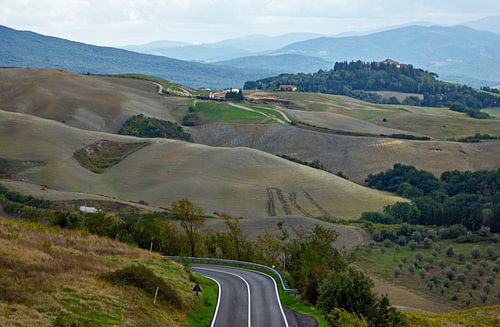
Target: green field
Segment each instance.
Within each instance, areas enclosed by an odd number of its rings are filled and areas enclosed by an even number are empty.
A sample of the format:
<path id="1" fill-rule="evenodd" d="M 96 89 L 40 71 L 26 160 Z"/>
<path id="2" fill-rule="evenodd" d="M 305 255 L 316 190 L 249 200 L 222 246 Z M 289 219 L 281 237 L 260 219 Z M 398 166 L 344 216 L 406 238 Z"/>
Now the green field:
<path id="1" fill-rule="evenodd" d="M 434 241 L 431 248 L 427 249 L 421 245 L 412 251 L 407 244 L 397 249 L 393 242 L 389 247 L 385 247 L 383 242 L 377 243 L 371 248 L 367 246 L 362 248 L 357 251 L 359 265 L 365 269 L 396 283 L 421 292 L 425 292 L 429 295 L 463 307 L 498 304 L 500 300 L 500 284 L 496 275 L 498 264 L 495 259 L 500 251 L 500 244 L 491 245 L 487 242 L 467 243 L 458 243 L 447 240 Z M 486 292 L 484 288 L 489 278 L 493 278 L 493 286 Z M 472 258 L 471 251 L 476 248 L 480 250 L 480 258 Z M 448 287 L 444 284 L 451 269 L 453 276 Z M 445 252 L 450 245 L 455 253 L 451 257 Z M 493 256 L 487 254 L 487 247 L 495 248 Z M 487 295 L 487 299 L 484 303 L 480 297 L 483 292 Z M 430 289 L 429 281 L 434 278 L 437 280 Z M 411 273 L 411 266 L 417 261 L 415 271 Z M 401 273 L 397 278 L 394 271 L 399 268 Z M 465 277 L 464 281 L 459 281 L 461 273 Z M 418 255 L 423 255 L 423 259 L 417 260 Z M 464 259 L 460 260 L 460 253 L 464 254 Z M 476 289 L 471 285 L 477 283 Z M 482 264 L 487 266 L 484 268 L 480 268 Z M 467 269 L 469 262 L 471 270 Z M 433 257 L 433 252 L 438 255 Z"/>
<path id="2" fill-rule="evenodd" d="M 281 92 L 271 94 L 289 102 L 290 112 L 301 111 L 334 113 L 366 122 L 378 126 L 426 135 L 439 140 L 449 140 L 478 133 L 494 135 L 500 135 L 500 122 L 499 118 L 483 119 L 473 119 L 462 113 L 452 111 L 447 108 L 421 107 L 398 105 L 372 104 L 348 97 L 315 93 L 285 93 Z M 485 111 L 497 116 L 500 114 L 500 108 L 485 109 Z M 351 130 L 356 128 L 356 122 L 352 120 L 346 128 Z M 324 124 L 328 125 L 328 119 L 333 119 L 333 125 L 339 116 L 325 119 Z"/>
<path id="3" fill-rule="evenodd" d="M 201 101 L 195 101 L 191 107 L 190 116 L 195 115 L 204 123 L 212 123 L 216 122 L 229 123 L 257 123 L 267 119 L 261 114 L 233 107 L 228 104 L 223 102 Z"/>
<path id="4" fill-rule="evenodd" d="M 498 108 L 487 108 L 482 110 L 482 111 L 487 113 L 491 116 L 498 118 L 500 118 L 500 108 L 496 107 Z"/>

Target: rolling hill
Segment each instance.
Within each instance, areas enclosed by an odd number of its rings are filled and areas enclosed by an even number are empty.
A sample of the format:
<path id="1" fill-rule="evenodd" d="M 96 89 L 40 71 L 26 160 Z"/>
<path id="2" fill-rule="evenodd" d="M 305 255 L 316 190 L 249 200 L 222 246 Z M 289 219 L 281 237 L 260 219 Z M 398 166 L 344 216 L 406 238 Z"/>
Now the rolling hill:
<path id="1" fill-rule="evenodd" d="M 0 25 L 0 66 L 9 67 L 23 67 L 58 68 L 80 73 L 103 74 L 137 73 L 153 75 L 194 87 L 209 87 L 218 88 L 242 86 L 245 80 L 253 79 L 266 76 L 266 73 L 240 70 L 235 68 L 217 66 L 193 62 L 189 62 L 158 56 L 149 55 L 113 48 L 96 46 L 43 35 L 27 31 L 19 31 Z"/>
<path id="2" fill-rule="evenodd" d="M 463 26 L 448 27 L 440 26 L 410 26 L 368 35 L 349 37 L 323 37 L 294 43 L 275 51 L 274 54 L 291 53 L 318 57 L 333 61 L 355 60 L 374 61 L 379 61 L 390 58 L 400 62 L 408 63 L 438 73 L 442 80 L 465 83 L 473 86 L 486 85 L 496 85 L 495 81 L 500 81 L 500 36 L 491 32 L 479 31 Z"/>
<path id="3" fill-rule="evenodd" d="M 500 15 L 495 15 L 497 16 L 490 16 L 482 18 L 477 20 L 467 22 L 460 24 L 462 25 L 479 30 L 492 32 L 500 35 Z"/>
<path id="4" fill-rule="evenodd" d="M 294 214 L 343 218 L 356 218 L 364 210 L 380 210 L 386 204 L 394 202 L 400 198 L 361 186 L 328 173 L 297 164 L 257 150 L 245 148 L 215 148 L 202 145 L 164 139 L 141 139 L 78 129 L 58 122 L 24 114 L 0 111 L 0 140 L 1 156 L 8 159 L 44 161 L 46 165 L 28 169 L 19 173 L 19 178 L 60 191 L 100 194 L 122 200 L 145 201 L 153 206 L 166 207 L 183 196 L 188 198 L 211 213 L 215 211 L 224 211 L 237 216 L 254 217 Z M 74 152 L 93 144 L 104 144 L 100 140 L 123 144 L 147 141 L 149 145 L 131 154 L 101 174 L 94 173 L 81 166 L 73 156 Z"/>

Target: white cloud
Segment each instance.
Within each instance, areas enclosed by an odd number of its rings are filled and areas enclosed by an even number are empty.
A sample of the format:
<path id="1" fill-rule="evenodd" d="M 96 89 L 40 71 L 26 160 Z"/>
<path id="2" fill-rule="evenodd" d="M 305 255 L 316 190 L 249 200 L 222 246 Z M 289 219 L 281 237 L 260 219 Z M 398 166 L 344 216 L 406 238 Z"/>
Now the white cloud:
<path id="1" fill-rule="evenodd" d="M 500 13 L 500 0 L 398 0 L 253 0 L 53 0 L 2 0 L 0 7 L 0 23 L 14 28 L 32 30 L 37 32 L 96 44 L 115 45 L 145 42 L 158 39 L 165 39 L 195 41 L 211 41 L 248 34 L 277 34 L 291 32 L 315 32 L 327 34 L 333 34 L 347 31 L 373 29 L 389 25 L 394 25 L 415 21 L 430 21 L 435 23 L 452 24 L 489 15 Z"/>

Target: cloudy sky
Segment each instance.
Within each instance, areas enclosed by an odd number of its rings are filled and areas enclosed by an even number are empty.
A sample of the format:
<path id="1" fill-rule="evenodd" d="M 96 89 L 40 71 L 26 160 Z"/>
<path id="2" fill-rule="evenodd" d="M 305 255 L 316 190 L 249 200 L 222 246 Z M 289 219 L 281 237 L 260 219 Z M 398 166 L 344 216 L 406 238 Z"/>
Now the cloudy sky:
<path id="1" fill-rule="evenodd" d="M 99 45 L 115 45 L 138 44 L 160 39 L 194 42 L 208 42 L 251 34 L 263 34 L 274 35 L 292 32 L 313 32 L 330 35 L 346 32 L 371 30 L 386 26 L 393 26 L 413 22 L 427 22 L 451 25 L 500 13 L 500 0 L 315 0 L 133 0 L 0 0 L 0 24 L 19 29 L 35 31 L 41 33 Z"/>

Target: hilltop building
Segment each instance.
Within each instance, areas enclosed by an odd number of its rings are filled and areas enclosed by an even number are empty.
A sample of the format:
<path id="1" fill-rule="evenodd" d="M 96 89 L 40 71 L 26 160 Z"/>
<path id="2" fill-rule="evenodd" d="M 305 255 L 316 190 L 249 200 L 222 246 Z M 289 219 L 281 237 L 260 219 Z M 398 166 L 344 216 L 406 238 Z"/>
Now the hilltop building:
<path id="1" fill-rule="evenodd" d="M 298 91 L 298 87 L 295 85 L 288 85 L 284 84 L 286 85 L 280 85 L 278 89 L 280 91 L 292 92 L 296 92 Z"/>

